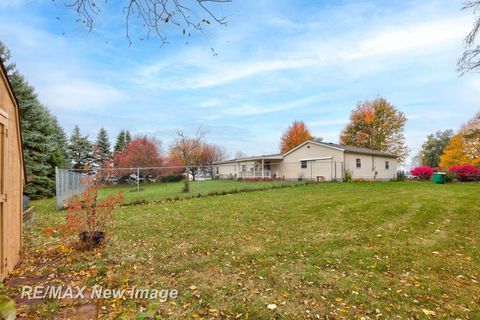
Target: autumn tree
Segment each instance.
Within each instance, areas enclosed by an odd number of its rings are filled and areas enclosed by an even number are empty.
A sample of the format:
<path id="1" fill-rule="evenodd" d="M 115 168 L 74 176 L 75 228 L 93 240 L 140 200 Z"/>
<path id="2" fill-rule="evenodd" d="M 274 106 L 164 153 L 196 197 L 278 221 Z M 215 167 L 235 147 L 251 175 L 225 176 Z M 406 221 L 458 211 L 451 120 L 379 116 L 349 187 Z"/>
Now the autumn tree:
<path id="1" fill-rule="evenodd" d="M 465 143 L 466 150 L 465 151 L 467 155 L 471 160 L 471 164 L 476 166 L 480 166 L 480 111 L 476 115 L 463 126 L 462 126 L 461 130 Z"/>
<path id="2" fill-rule="evenodd" d="M 465 142 L 461 133 L 460 133 L 453 136 L 450 140 L 445 148 L 443 153 L 440 159 L 439 165 L 443 168 L 448 168 L 452 166 L 459 165 L 469 164 L 469 159 L 465 151 L 466 147 Z"/>
<path id="3" fill-rule="evenodd" d="M 439 165 L 440 158 L 446 146 L 454 134 L 452 130 L 446 130 L 444 131 L 438 131 L 434 134 L 427 135 L 427 139 L 422 145 L 420 152 L 421 165 L 426 166 L 434 167 L 438 167 Z"/>
<path id="4" fill-rule="evenodd" d="M 284 132 L 281 138 L 280 149 L 282 153 L 285 153 L 299 145 L 308 140 L 312 140 L 313 137 L 303 121 L 294 121 Z"/>
<path id="5" fill-rule="evenodd" d="M 378 98 L 372 101 L 366 101 L 358 104 L 356 109 L 352 111 L 350 118 L 350 122 L 342 132 L 340 136 L 340 142 L 346 145 L 362 147 L 389 153 L 396 155 L 399 161 L 403 162 L 408 154 L 403 131 L 406 120 L 406 116 L 384 98 Z"/>
<path id="6" fill-rule="evenodd" d="M 447 168 L 456 165 L 467 165 L 480 166 L 480 111 L 474 117 L 461 127 L 459 133 L 452 138 L 445 149 L 440 161 L 440 166 Z"/>
<path id="7" fill-rule="evenodd" d="M 213 144 L 204 143 L 201 147 L 201 160 L 202 164 L 205 168 L 206 173 L 214 180 L 215 175 L 215 171 L 216 163 L 220 162 L 226 159 L 226 153 L 225 148 L 217 145 Z"/>
<path id="8" fill-rule="evenodd" d="M 182 164 L 185 168 L 185 172 L 187 176 L 185 180 L 185 186 L 184 190 L 186 193 L 190 192 L 190 182 L 189 175 L 191 175 L 194 181 L 196 175 L 198 171 L 198 165 L 201 158 L 201 149 L 203 142 L 204 136 L 203 132 L 199 131 L 192 137 L 188 137 L 185 133 L 181 131 L 177 131 L 177 137 L 171 147 L 170 152 L 170 157 L 173 159 L 178 159 Z"/>
<path id="9" fill-rule="evenodd" d="M 160 142 L 153 138 L 144 136 L 142 137 L 138 137 L 132 140 L 124 150 L 116 153 L 114 159 L 115 166 L 119 168 L 136 168 L 157 167 L 162 165 L 163 161 L 159 148 Z"/>

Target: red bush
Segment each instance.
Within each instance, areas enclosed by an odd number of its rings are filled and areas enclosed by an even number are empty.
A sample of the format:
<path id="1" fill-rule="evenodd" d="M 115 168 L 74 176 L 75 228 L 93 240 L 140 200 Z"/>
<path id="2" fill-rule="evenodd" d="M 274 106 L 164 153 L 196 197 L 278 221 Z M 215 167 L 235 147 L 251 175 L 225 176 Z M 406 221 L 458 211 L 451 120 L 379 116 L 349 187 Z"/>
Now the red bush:
<path id="1" fill-rule="evenodd" d="M 480 179 L 480 168 L 475 167 L 471 165 L 456 165 L 458 166 L 453 166 L 448 169 L 450 173 L 451 172 L 455 174 L 458 180 L 463 181 L 472 181 L 478 179 Z"/>
<path id="2" fill-rule="evenodd" d="M 105 232 L 107 228 L 113 220 L 113 216 L 112 212 L 115 207 L 123 205 L 122 190 L 115 195 L 108 195 L 103 199 L 99 199 L 99 193 L 101 186 L 100 179 L 95 179 L 90 177 L 80 182 L 86 187 L 80 195 L 75 195 L 70 198 L 67 203 L 67 207 L 66 222 L 61 228 L 65 236 L 73 235 L 77 235 L 82 232 L 86 232 L 90 234 L 94 232 Z"/>
<path id="3" fill-rule="evenodd" d="M 410 173 L 421 180 L 429 180 L 434 172 L 433 168 L 432 168 L 429 166 L 420 166 L 413 169 L 412 169 Z"/>

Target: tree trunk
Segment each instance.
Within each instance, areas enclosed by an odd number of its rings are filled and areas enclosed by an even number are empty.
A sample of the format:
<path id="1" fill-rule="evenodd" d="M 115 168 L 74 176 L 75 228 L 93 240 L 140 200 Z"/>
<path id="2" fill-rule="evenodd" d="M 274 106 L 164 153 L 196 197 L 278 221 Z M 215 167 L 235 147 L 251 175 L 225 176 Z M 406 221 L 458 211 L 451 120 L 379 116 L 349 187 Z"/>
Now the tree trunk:
<path id="1" fill-rule="evenodd" d="M 186 176 L 184 192 L 187 193 L 191 192 L 190 191 L 190 186 L 189 173 L 189 169 L 187 165 L 185 172 L 186 172 Z"/>

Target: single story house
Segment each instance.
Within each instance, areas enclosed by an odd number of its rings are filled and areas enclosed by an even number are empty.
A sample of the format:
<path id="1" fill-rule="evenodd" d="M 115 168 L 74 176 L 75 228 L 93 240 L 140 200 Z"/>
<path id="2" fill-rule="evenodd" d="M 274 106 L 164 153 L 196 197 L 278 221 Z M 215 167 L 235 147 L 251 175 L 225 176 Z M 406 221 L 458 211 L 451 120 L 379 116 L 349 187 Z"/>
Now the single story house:
<path id="1" fill-rule="evenodd" d="M 274 178 L 290 180 L 335 181 L 343 181 L 346 171 L 350 173 L 353 179 L 360 179 L 386 181 L 395 179 L 397 170 L 397 157 L 392 154 L 369 149 L 338 144 L 313 141 L 307 141 L 283 154 L 273 154 L 234 159 L 217 163 L 216 171 L 218 178 Z"/>
<path id="2" fill-rule="evenodd" d="M 2 61 L 0 61 L 0 281 L 4 280 L 8 273 L 13 270 L 20 258 L 20 252 L 22 244 L 22 224 L 23 202 L 23 189 L 25 178 L 22 141 L 20 123 L 19 107 Z"/>

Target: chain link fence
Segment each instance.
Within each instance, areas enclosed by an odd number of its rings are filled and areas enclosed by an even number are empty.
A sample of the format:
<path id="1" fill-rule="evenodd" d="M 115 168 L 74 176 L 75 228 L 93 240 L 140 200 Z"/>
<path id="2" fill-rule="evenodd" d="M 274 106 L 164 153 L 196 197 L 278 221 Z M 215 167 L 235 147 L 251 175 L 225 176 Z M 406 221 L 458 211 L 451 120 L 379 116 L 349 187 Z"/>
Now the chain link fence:
<path id="1" fill-rule="evenodd" d="M 152 202 L 150 201 L 175 200 L 200 196 L 224 194 L 246 191 L 260 190 L 305 184 L 311 181 L 324 181 L 337 180 L 343 178 L 341 174 L 342 166 L 329 162 L 314 164 L 312 161 L 311 168 L 301 169 L 299 163 L 285 164 L 264 164 L 263 171 L 260 164 L 227 163 L 209 166 L 193 167 L 162 167 L 140 168 L 115 168 L 90 170 L 56 169 L 56 206 L 58 210 L 65 207 L 72 196 L 81 194 L 88 186 L 86 181 L 90 180 L 101 185 L 100 197 L 117 194 L 121 190 L 125 204 Z M 185 181 L 188 176 L 190 191 L 185 193 Z"/>

